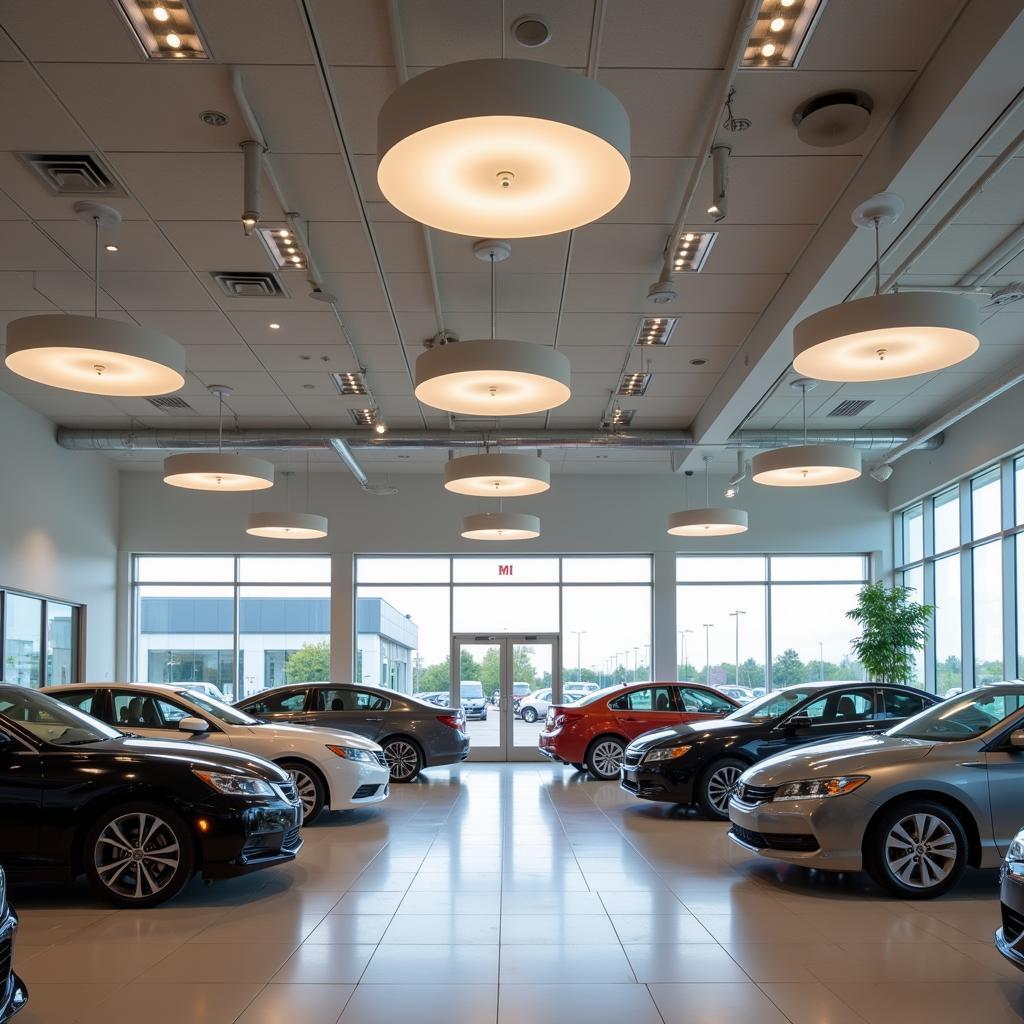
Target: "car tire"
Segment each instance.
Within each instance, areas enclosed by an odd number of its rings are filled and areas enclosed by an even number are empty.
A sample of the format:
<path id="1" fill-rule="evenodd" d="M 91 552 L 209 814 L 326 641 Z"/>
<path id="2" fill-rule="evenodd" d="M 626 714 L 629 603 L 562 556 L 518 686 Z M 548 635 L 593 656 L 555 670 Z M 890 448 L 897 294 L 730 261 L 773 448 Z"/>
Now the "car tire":
<path id="1" fill-rule="evenodd" d="M 726 758 L 713 762 L 702 774 L 697 783 L 696 801 L 703 815 L 708 819 L 721 821 L 728 820 L 728 802 L 731 791 L 739 777 L 748 766 L 745 762 L 735 758 Z"/>
<path id="2" fill-rule="evenodd" d="M 298 791 L 303 811 L 303 827 L 310 825 L 321 814 L 326 802 L 326 788 L 319 771 L 305 761 L 284 759 L 276 763 L 291 775 Z"/>
<path id="3" fill-rule="evenodd" d="M 606 735 L 596 738 L 587 750 L 586 767 L 590 774 L 599 781 L 609 781 L 618 778 L 620 765 L 625 749 L 625 744 L 619 737 Z"/>
<path id="4" fill-rule="evenodd" d="M 536 710 L 532 707 L 528 707 L 524 709 L 523 708 L 521 716 L 524 721 L 531 724 L 537 721 L 538 715 Z"/>
<path id="5" fill-rule="evenodd" d="M 873 824 L 865 841 L 864 860 L 866 871 L 876 883 L 903 899 L 930 899 L 945 893 L 957 882 L 967 863 L 969 847 L 966 831 L 958 816 L 943 804 L 927 799 L 903 801 L 883 811 Z"/>
<path id="6" fill-rule="evenodd" d="M 93 889 L 106 900 L 120 907 L 146 908 L 155 906 L 175 897 L 194 875 L 196 868 L 195 838 L 186 821 L 173 809 L 157 803 L 136 801 L 108 808 L 94 821 L 86 835 L 82 852 L 85 872 Z"/>
<path id="7" fill-rule="evenodd" d="M 424 757 L 418 745 L 413 741 L 404 737 L 393 737 L 382 742 L 383 751 L 389 767 L 391 783 L 406 783 L 414 781 L 419 775 L 424 765 Z"/>

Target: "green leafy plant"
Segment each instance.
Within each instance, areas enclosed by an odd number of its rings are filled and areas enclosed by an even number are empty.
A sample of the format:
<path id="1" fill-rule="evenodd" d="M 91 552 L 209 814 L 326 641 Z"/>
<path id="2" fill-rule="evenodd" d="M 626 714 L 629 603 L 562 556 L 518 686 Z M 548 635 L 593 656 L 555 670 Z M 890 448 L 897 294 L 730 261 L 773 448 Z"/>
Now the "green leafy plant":
<path id="1" fill-rule="evenodd" d="M 931 605 L 918 603 L 910 599 L 911 589 L 903 586 L 886 587 L 883 582 L 866 585 L 859 593 L 857 607 L 847 612 L 847 617 L 857 622 L 863 632 L 851 642 L 851 649 L 874 681 L 909 684 L 915 677 L 915 654 L 924 648 L 933 609 Z"/>

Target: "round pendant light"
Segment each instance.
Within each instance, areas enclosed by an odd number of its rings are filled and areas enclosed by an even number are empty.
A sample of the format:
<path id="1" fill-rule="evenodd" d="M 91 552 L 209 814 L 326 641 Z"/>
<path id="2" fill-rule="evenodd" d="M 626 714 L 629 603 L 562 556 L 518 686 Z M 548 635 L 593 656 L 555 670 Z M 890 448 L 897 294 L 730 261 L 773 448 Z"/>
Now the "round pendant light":
<path id="1" fill-rule="evenodd" d="M 43 314 L 13 320 L 7 325 L 5 365 L 15 374 L 48 386 L 81 393 L 119 397 L 155 396 L 176 391 L 184 385 L 185 351 L 174 339 L 148 328 L 99 316 L 99 229 L 120 224 L 120 214 L 112 208 L 88 202 L 80 202 L 74 207 L 80 218 L 93 223 L 95 244 L 94 287 L 94 317 L 69 314 Z"/>
<path id="2" fill-rule="evenodd" d="M 480 497 L 519 497 L 541 493 L 550 489 L 550 465 L 538 456 L 526 454 L 492 454 L 465 456 L 450 460 L 444 467 L 444 488 L 454 493 Z"/>
<path id="3" fill-rule="evenodd" d="M 862 470 L 861 451 L 842 445 L 821 444 L 817 445 L 801 445 L 761 452 L 752 458 L 752 480 L 756 483 L 773 486 L 788 487 L 802 487 L 821 486 L 846 482 L 858 478 Z"/>
<path id="4" fill-rule="evenodd" d="M 285 512 L 252 512 L 248 516 L 246 533 L 258 537 L 293 540 L 324 538 L 328 533 L 328 523 L 327 518 L 313 513 Z"/>
<path id="5" fill-rule="evenodd" d="M 507 541 L 533 539 L 540 535 L 540 519 L 535 515 L 523 513 L 497 512 L 495 513 L 482 513 L 465 516 L 463 520 L 461 536 L 467 539 L 486 541 Z"/>
<path id="6" fill-rule="evenodd" d="M 748 515 L 745 510 L 727 507 L 710 507 L 709 484 L 709 467 L 712 457 L 705 454 L 703 458 L 705 470 L 706 508 L 687 509 L 668 515 L 667 533 L 676 536 L 699 537 L 726 536 L 746 532 L 748 528 Z"/>
<path id="7" fill-rule="evenodd" d="M 427 71 L 406 82 L 385 101 L 378 118 L 378 185 L 389 202 L 415 221 L 453 233 L 476 236 L 535 237 L 569 230 L 597 220 L 620 203 L 630 185 L 630 122 L 621 101 L 596 81 L 556 65 L 532 60 L 490 59 L 457 63 Z"/>
<path id="8" fill-rule="evenodd" d="M 965 295 L 936 292 L 881 293 L 880 226 L 897 220 L 904 206 L 899 196 L 882 192 L 860 204 L 851 214 L 855 226 L 873 227 L 875 242 L 875 295 L 830 307 L 806 318 L 794 328 L 794 370 L 806 376 L 828 381 L 853 383 L 895 379 L 935 372 L 968 359 L 979 347 L 980 320 L 977 305 Z"/>
<path id="9" fill-rule="evenodd" d="M 251 456 L 223 452 L 223 399 L 233 393 L 230 387 L 223 385 L 210 385 L 207 390 L 218 397 L 218 452 L 187 453 L 170 456 L 164 460 L 164 482 L 169 485 L 186 489 L 225 492 L 240 492 L 267 489 L 274 485 L 274 465 L 266 460 Z"/>

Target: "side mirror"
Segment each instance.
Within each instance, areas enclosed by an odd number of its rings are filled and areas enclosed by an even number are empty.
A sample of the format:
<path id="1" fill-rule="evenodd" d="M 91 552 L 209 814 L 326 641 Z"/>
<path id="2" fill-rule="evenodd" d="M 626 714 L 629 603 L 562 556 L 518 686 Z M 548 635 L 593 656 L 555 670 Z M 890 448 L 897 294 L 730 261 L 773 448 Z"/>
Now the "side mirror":
<path id="1" fill-rule="evenodd" d="M 178 724 L 178 729 L 187 733 L 196 734 L 207 732 L 209 728 L 209 724 L 206 720 L 196 717 L 187 717 L 180 720 Z"/>
<path id="2" fill-rule="evenodd" d="M 1017 750 L 1024 750 L 1024 728 L 1014 730 L 1009 737 L 1009 743 L 1011 748 Z"/>
<path id="3" fill-rule="evenodd" d="M 0 751 L 6 748 L 12 744 L 11 738 L 6 732 L 0 731 Z"/>
<path id="4" fill-rule="evenodd" d="M 812 727 L 812 721 L 810 717 L 806 715 L 793 715 L 786 723 L 786 729 L 793 731 Z"/>

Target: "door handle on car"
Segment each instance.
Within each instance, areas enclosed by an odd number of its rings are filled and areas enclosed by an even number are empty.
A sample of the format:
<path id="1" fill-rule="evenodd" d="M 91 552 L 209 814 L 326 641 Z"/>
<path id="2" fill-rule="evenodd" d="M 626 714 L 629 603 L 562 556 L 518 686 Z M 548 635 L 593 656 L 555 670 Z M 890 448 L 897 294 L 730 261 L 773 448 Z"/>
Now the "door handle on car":
<path id="1" fill-rule="evenodd" d="M 374 717 L 368 716 L 363 719 L 368 722 L 379 722 L 384 720 L 380 716 Z"/>
<path id="2" fill-rule="evenodd" d="M 983 761 L 981 762 L 963 762 L 959 763 L 959 767 L 984 769 L 988 768 L 988 763 Z"/>

